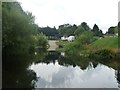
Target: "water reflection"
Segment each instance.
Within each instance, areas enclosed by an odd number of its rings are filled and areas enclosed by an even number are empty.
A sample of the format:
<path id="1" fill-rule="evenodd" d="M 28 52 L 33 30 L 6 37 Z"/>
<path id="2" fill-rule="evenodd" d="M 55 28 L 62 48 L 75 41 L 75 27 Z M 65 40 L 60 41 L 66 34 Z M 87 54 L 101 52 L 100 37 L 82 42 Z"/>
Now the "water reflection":
<path id="1" fill-rule="evenodd" d="M 65 57 L 63 56 L 65 56 L 65 52 L 61 52 L 61 56 Z"/>
<path id="2" fill-rule="evenodd" d="M 60 52 L 53 51 L 49 51 L 44 59 L 39 61 L 38 63 L 43 63 L 41 62 L 46 63 L 48 64 L 51 63 L 51 62 L 55 64 L 55 61 L 59 58 L 60 54 Z"/>
<path id="3" fill-rule="evenodd" d="M 80 69 L 79 66 L 73 67 L 74 66 L 65 67 L 58 64 L 58 62 L 54 63 L 56 64 L 50 63 L 49 65 L 45 64 L 40 64 L 42 63 L 35 65 L 33 64 L 30 68 L 34 70 L 37 74 L 37 75 L 39 78 L 37 84 L 36 82 L 37 88 L 49 88 L 47 87 L 54 88 L 52 87 L 57 88 L 63 88 L 61 87 L 70 88 L 94 88 L 92 87 L 97 88 L 116 88 L 118 87 L 117 82 L 117 80 L 115 78 L 115 70 L 108 68 L 107 66 L 101 65 L 99 64 L 95 69 L 94 67 L 90 65 L 89 67 L 84 70 Z"/>
<path id="4" fill-rule="evenodd" d="M 71 56 L 61 56 L 61 53 L 57 52 L 50 52 L 42 62 L 43 63 L 34 64 L 30 66 L 30 69 L 34 70 L 36 72 L 37 76 L 38 77 L 39 77 L 37 82 L 36 83 L 36 87 L 39 88 L 74 88 L 118 88 L 118 82 L 120 78 L 120 76 L 119 78 L 120 73 L 115 74 L 116 71 L 114 69 L 110 68 L 109 67 L 98 63 L 94 61 L 95 62 L 92 62 L 87 59 L 81 58 L 83 57 Z"/>
<path id="5" fill-rule="evenodd" d="M 64 54 L 66 55 L 61 55 L 61 52 L 51 51 L 50 52 L 43 54 L 45 53 L 40 53 L 40 56 L 38 53 L 33 55 L 29 55 L 13 56 L 7 57 L 3 56 L 3 88 L 46 88 L 48 87 L 53 88 L 51 87 L 58 88 L 78 88 L 76 87 L 83 88 L 116 88 L 120 85 L 117 84 L 120 82 L 120 69 L 119 64 L 113 64 L 112 62 L 106 63 L 108 62 L 103 62 L 105 63 L 101 64 L 95 61 L 91 61 L 87 58 L 82 57 L 78 56 L 70 55 L 71 56 Z M 38 57 L 35 56 L 38 55 Z M 9 59 L 10 57 L 11 59 L 11 60 Z"/>
<path id="6" fill-rule="evenodd" d="M 11 55 L 6 57 L 5 53 L 3 56 L 2 69 L 2 87 L 3 89 L 8 88 L 34 88 L 35 86 L 35 82 L 37 81 L 37 77 L 36 73 L 32 70 L 28 69 L 28 68 L 33 62 L 37 62 L 37 61 L 39 57 L 39 61 L 43 56 L 44 58 L 44 54 L 43 52 L 41 53 L 36 54 L 38 55 L 33 54 L 17 55 L 13 55 L 15 56 Z"/>

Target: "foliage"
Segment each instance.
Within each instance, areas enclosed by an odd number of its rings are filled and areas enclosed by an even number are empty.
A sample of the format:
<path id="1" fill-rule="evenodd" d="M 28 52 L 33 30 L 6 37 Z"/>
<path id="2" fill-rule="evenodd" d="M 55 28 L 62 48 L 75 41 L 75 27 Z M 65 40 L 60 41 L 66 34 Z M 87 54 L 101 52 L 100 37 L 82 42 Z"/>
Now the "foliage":
<path id="1" fill-rule="evenodd" d="M 36 34 L 38 35 L 33 36 L 34 39 L 36 43 L 35 42 L 36 45 L 35 46 L 40 48 L 41 49 L 46 49 L 47 45 L 48 45 L 47 38 L 44 34 L 40 33 Z"/>
<path id="2" fill-rule="evenodd" d="M 82 22 L 80 26 L 82 26 L 83 27 L 85 31 L 90 31 L 91 30 L 89 26 L 88 26 L 86 22 Z"/>
<path id="3" fill-rule="evenodd" d="M 3 80 L 6 80 L 5 82 L 4 82 L 3 86 L 7 88 L 8 87 L 18 87 L 15 85 L 17 85 L 16 81 L 12 80 L 11 81 L 10 85 L 7 84 L 8 81 L 10 79 L 12 78 L 12 73 L 13 75 L 14 71 L 25 71 L 25 75 L 27 71 L 30 75 L 26 75 L 24 76 L 29 77 L 28 81 L 26 81 L 26 83 L 28 86 L 32 87 L 35 86 L 30 83 L 34 79 L 36 79 L 36 76 L 33 71 L 28 71 L 26 70 L 30 64 L 32 64 L 35 60 L 39 60 L 38 59 L 37 57 L 41 57 L 41 51 L 43 55 L 43 53 L 42 50 L 36 50 L 36 47 L 42 47 L 42 49 L 46 50 L 47 48 L 47 38 L 42 34 L 38 32 L 38 27 L 34 22 L 34 15 L 33 17 L 32 13 L 26 12 L 23 11 L 19 3 L 17 2 L 10 2 L 12 3 L 7 2 L 3 2 L 2 5 L 2 51 L 3 69 Z M 22 88 L 22 86 L 23 80 L 21 83 L 20 79 L 18 82 L 20 82 Z M 17 77 L 13 77 L 17 80 L 19 79 Z M 37 52 L 37 55 L 35 55 L 35 52 Z M 17 75 L 19 72 L 16 73 L 16 74 Z M 6 79 L 6 78 L 8 79 L 7 81 Z M 8 76 L 9 73 L 9 78 Z M 31 76 L 32 75 L 34 76 Z"/>
<path id="4" fill-rule="evenodd" d="M 78 36 L 82 34 L 85 30 L 82 26 L 80 26 L 75 30 L 74 34 Z"/>
<path id="5" fill-rule="evenodd" d="M 94 34 L 94 36 L 97 36 L 102 37 L 103 35 L 102 30 L 100 30 L 98 26 L 95 24 L 93 27 L 92 31 Z"/>
<path id="6" fill-rule="evenodd" d="M 89 58 L 95 60 L 101 60 L 99 61 L 103 60 L 104 62 L 104 60 L 108 61 L 112 59 L 112 57 L 113 59 L 115 55 L 111 50 L 105 49 L 101 49 L 103 50 L 100 50 L 90 53 Z"/>
<path id="7" fill-rule="evenodd" d="M 79 26 L 77 26 L 74 24 L 75 25 L 66 24 L 60 25 L 58 29 L 60 35 L 61 34 L 63 36 L 68 36 L 73 35 L 77 36 L 81 35 L 84 31 L 91 31 L 91 29 L 87 24 L 86 22 L 82 22 Z M 101 31 L 100 30 L 100 32 L 101 32 Z"/>
<path id="8" fill-rule="evenodd" d="M 115 35 L 115 34 L 120 32 L 118 32 L 119 30 L 119 21 L 117 26 L 113 26 L 109 27 L 108 32 L 107 30 L 106 34 L 110 34 Z"/>
<path id="9" fill-rule="evenodd" d="M 43 33 L 45 35 L 49 37 L 52 36 L 57 36 L 58 34 L 58 32 L 54 26 L 54 28 L 46 27 L 41 27 L 43 28 L 39 28 L 39 31 Z"/>
<path id="10" fill-rule="evenodd" d="M 69 28 L 68 29 L 66 32 L 66 34 L 67 36 L 74 35 L 74 33 L 77 28 L 77 26 L 75 24 Z"/>
<path id="11" fill-rule="evenodd" d="M 83 48 L 81 43 L 75 42 L 70 43 L 66 44 L 64 48 L 65 48 L 65 51 L 66 53 L 74 55 L 75 54 L 79 54 L 79 50 L 81 50 Z"/>
<path id="12" fill-rule="evenodd" d="M 58 29 L 59 33 L 63 35 L 67 34 L 66 33 L 67 28 L 71 25 L 68 24 L 62 24 L 64 25 L 60 25 Z"/>
<path id="13" fill-rule="evenodd" d="M 107 34 L 115 34 L 115 28 L 117 27 L 111 27 L 107 30 L 109 31 L 105 33 Z"/>
<path id="14" fill-rule="evenodd" d="M 21 7 L 19 3 L 15 2 L 13 3 L 9 3 L 5 2 L 7 3 L 3 3 L 2 10 L 3 18 L 2 16 L 3 21 L 2 19 L 3 36 L 2 39 L 3 37 L 3 46 L 2 44 L 3 51 L 3 55 L 5 54 L 10 55 L 14 55 L 25 54 L 29 53 L 30 48 L 34 48 L 36 44 L 34 43 L 37 43 L 35 39 L 32 37 L 37 35 L 38 38 L 38 34 L 36 25 L 34 23 L 34 18 L 31 13 L 27 12 L 24 12 Z M 41 43 L 38 44 L 41 45 Z M 43 39 L 39 40 L 40 41 Z M 45 44 L 44 47 L 46 46 Z M 41 35 L 40 33 L 39 35 Z"/>
<path id="15" fill-rule="evenodd" d="M 3 84 L 2 88 L 4 89 L 9 88 L 29 88 L 34 89 L 35 83 L 37 81 L 37 77 L 36 73 L 32 70 L 23 69 L 21 70 L 16 70 L 14 69 L 19 67 L 17 67 L 11 68 L 11 67 L 7 70 L 11 71 L 9 73 L 4 70 L 2 73 L 4 76 L 2 78 L 3 82 L 2 80 L 2 86 Z"/>
<path id="16" fill-rule="evenodd" d="M 59 26 L 58 30 L 61 35 L 66 36 L 73 35 L 75 30 L 77 29 L 77 26 L 74 24 L 73 26 L 69 24 L 64 24 Z"/>
<path id="17" fill-rule="evenodd" d="M 93 33 L 90 31 L 85 31 L 80 35 L 79 36 L 76 41 L 79 43 L 80 41 L 83 45 L 87 44 L 86 45 L 92 42 L 93 40 Z"/>

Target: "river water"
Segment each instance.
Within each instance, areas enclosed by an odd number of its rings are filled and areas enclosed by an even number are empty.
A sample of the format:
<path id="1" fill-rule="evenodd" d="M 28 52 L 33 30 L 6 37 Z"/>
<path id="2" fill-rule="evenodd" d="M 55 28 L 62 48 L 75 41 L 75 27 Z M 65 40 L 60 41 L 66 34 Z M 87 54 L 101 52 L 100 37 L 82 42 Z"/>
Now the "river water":
<path id="1" fill-rule="evenodd" d="M 119 84 L 117 83 L 119 82 L 117 78 L 118 76 L 116 74 L 116 70 L 115 70 L 112 68 L 102 64 L 101 63 L 95 64 L 89 61 L 90 62 L 84 63 L 81 59 L 81 63 L 77 65 L 76 63 L 76 66 L 74 62 L 70 62 L 70 60 L 69 59 L 66 63 L 66 59 L 63 58 L 65 57 L 60 58 L 61 55 L 65 56 L 64 55 L 62 52 L 61 54 L 56 52 L 49 52 L 45 59 L 42 62 L 34 63 L 29 67 L 29 69 L 34 71 L 35 72 L 37 77 L 37 81 L 35 83 L 35 87 L 38 88 L 118 88 Z"/>
<path id="2" fill-rule="evenodd" d="M 22 57 L 18 56 L 17 57 L 13 56 L 12 59 L 7 58 L 9 62 L 5 63 L 4 61 L 2 76 L 2 87 L 5 88 L 116 88 L 120 87 L 120 68 L 111 67 L 109 66 L 114 64 L 110 63 L 106 63 L 106 61 L 101 63 L 100 62 L 92 61 L 88 60 L 90 59 L 80 57 L 75 55 L 68 55 L 68 56 L 64 53 L 62 51 L 62 53 L 54 51 L 49 51 L 48 53 L 44 54 L 45 53 L 40 54 L 40 58 L 36 58 L 26 57 L 26 55 Z M 113 65 L 116 66 L 117 64 Z"/>

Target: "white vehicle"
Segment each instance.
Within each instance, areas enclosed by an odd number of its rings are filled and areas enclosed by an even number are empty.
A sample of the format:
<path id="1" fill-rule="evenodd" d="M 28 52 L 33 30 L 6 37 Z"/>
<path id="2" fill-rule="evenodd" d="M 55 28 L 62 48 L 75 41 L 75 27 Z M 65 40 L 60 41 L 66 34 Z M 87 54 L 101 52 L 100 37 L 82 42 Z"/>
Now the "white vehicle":
<path id="1" fill-rule="evenodd" d="M 61 36 L 61 40 L 65 41 L 69 38 L 63 36 L 62 38 Z"/>
<path id="2" fill-rule="evenodd" d="M 75 40 L 75 36 L 63 37 L 65 36 L 61 37 L 61 40 L 65 41 L 69 41 L 70 42 Z"/>
<path id="3" fill-rule="evenodd" d="M 75 40 L 75 36 L 70 36 L 66 39 L 69 41 L 74 41 Z"/>

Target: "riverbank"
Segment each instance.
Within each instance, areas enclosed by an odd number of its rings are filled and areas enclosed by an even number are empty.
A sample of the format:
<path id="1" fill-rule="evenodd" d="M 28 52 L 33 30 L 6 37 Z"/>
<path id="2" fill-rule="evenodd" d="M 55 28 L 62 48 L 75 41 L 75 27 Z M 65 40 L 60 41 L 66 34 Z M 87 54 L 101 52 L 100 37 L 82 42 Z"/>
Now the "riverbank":
<path id="1" fill-rule="evenodd" d="M 72 54 L 77 55 L 81 55 L 87 57 L 85 56 L 90 56 L 92 58 L 96 58 L 94 57 L 98 58 L 99 56 L 99 59 L 103 59 L 104 57 L 104 61 L 106 59 L 113 59 L 119 61 L 120 56 L 119 58 L 118 42 L 118 37 L 103 37 L 105 38 L 101 38 L 97 40 L 96 40 L 93 42 L 87 45 L 82 45 L 78 42 L 74 41 L 75 42 L 61 41 L 57 42 L 57 46 L 58 44 L 59 48 L 57 48 L 57 51 L 64 52 L 69 53 L 67 54 L 74 55 Z"/>
<path id="2" fill-rule="evenodd" d="M 103 49 L 107 49 L 111 50 L 115 52 L 118 52 L 118 37 L 104 37 L 106 38 L 102 38 L 95 41 L 87 45 L 86 46 L 86 50 L 91 51 L 95 51 Z M 60 41 L 56 43 L 56 44 L 60 47 L 56 49 L 59 51 L 65 51 L 65 46 L 69 45 L 67 44 L 72 44 L 75 42 L 61 41 L 60 39 Z M 78 50 L 77 47 L 76 49 Z M 85 45 L 84 44 L 84 46 L 85 46 Z"/>
<path id="3" fill-rule="evenodd" d="M 88 49 L 92 51 L 92 50 L 96 51 L 97 50 L 104 49 L 108 49 L 113 51 L 114 52 L 118 52 L 118 37 L 117 36 L 115 37 L 107 37 L 99 39 L 90 44 L 89 43 Z"/>

